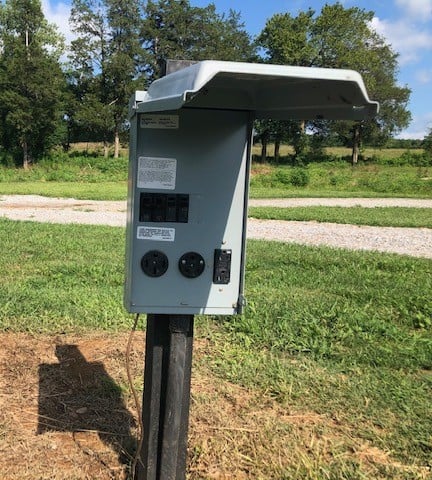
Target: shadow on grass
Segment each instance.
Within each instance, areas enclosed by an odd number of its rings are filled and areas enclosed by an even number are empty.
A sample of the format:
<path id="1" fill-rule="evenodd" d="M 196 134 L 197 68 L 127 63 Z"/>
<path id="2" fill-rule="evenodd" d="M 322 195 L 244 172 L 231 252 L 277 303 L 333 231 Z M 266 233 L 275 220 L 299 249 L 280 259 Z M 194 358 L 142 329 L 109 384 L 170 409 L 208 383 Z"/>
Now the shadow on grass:
<path id="1" fill-rule="evenodd" d="M 123 400 L 121 390 L 107 372 L 102 362 L 88 362 L 79 349 L 77 345 L 67 344 L 55 346 L 55 352 L 59 362 L 52 364 L 40 364 L 39 369 L 39 384 L 38 423 L 37 434 L 56 431 L 78 433 L 82 432 L 97 434 L 101 441 L 118 455 L 119 462 L 126 465 L 130 463 L 131 458 L 136 447 L 134 438 L 130 430 L 135 424 L 135 420 L 127 408 Z M 79 446 L 84 447 L 73 436 Z"/>

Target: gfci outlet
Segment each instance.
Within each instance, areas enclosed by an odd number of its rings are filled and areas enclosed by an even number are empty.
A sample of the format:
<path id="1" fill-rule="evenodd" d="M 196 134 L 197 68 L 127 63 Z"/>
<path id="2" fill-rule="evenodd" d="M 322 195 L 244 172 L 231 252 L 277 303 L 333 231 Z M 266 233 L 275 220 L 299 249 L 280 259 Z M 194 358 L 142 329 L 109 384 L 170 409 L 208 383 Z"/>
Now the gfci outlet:
<path id="1" fill-rule="evenodd" d="M 213 283 L 216 284 L 230 284 L 231 268 L 231 264 L 232 250 L 224 249 L 216 249 L 214 255 L 214 260 Z"/>

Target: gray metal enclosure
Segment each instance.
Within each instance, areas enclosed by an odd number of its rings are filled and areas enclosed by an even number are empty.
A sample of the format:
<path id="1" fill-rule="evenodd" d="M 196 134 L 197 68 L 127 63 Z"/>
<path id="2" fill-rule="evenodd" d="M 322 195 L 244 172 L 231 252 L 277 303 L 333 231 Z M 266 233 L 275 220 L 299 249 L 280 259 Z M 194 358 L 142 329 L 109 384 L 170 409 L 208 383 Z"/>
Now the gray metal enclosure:
<path id="1" fill-rule="evenodd" d="M 137 91 L 131 100 L 130 111 L 131 132 L 126 259 L 125 306 L 129 312 L 157 314 L 234 314 L 242 311 L 249 167 L 252 126 L 254 118 L 297 119 L 343 119 L 360 120 L 374 116 L 379 105 L 369 100 L 361 76 L 354 71 L 227 62 L 207 61 L 193 65 L 154 82 L 147 92 Z"/>
<path id="2" fill-rule="evenodd" d="M 133 312 L 197 314 L 232 314 L 241 310 L 243 275 L 247 187 L 251 125 L 251 114 L 247 111 L 238 111 L 203 109 L 182 109 L 162 114 L 138 114 L 135 122 L 134 143 L 131 150 L 130 177 L 131 200 L 128 234 L 128 275 L 126 288 L 127 308 Z M 187 252 L 195 252 L 201 256 L 204 263 L 203 272 L 189 278 L 180 272 L 179 260 Z M 168 264 L 165 272 L 157 276 L 157 257 L 155 265 L 149 264 L 149 275 L 143 271 L 141 260 L 148 252 L 160 252 L 166 255 Z M 214 255 L 225 251 L 225 260 L 220 272 L 222 277 L 216 279 L 218 265 Z"/>

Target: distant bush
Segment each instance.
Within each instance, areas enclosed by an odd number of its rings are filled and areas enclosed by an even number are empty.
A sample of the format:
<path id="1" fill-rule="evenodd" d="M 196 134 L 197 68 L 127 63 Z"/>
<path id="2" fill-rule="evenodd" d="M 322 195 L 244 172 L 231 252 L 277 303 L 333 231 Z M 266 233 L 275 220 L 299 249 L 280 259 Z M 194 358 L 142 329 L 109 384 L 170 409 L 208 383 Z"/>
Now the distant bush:
<path id="1" fill-rule="evenodd" d="M 379 193 L 408 193 L 414 191 L 423 191 L 426 193 L 431 190 L 432 182 L 422 180 L 419 176 L 413 173 L 398 176 L 392 175 L 392 172 L 382 172 L 376 175 L 371 175 L 358 179 L 357 186 L 365 189 Z"/>
<path id="2" fill-rule="evenodd" d="M 128 160 L 124 157 L 116 159 L 112 158 L 96 157 L 85 155 L 70 155 L 62 151 L 58 151 L 53 154 L 45 157 L 36 164 L 27 170 L 16 168 L 12 165 L 8 165 L 3 167 L 0 172 L 0 181 L 35 181 L 40 180 L 62 182 L 88 182 L 92 183 L 100 181 L 107 181 L 111 182 L 124 181 L 127 179 L 128 171 Z M 4 165 L 8 162 L 6 158 L 0 163 Z"/>
<path id="3" fill-rule="evenodd" d="M 418 167 L 423 167 L 432 166 L 432 156 L 425 152 L 421 153 L 413 152 L 408 150 L 401 155 L 401 156 L 393 158 L 389 157 L 379 157 L 375 156 L 369 160 L 382 165 L 397 166 L 404 166 L 406 165 Z"/>
<path id="4" fill-rule="evenodd" d="M 309 175 L 307 169 L 302 167 L 291 167 L 286 168 L 280 168 L 275 171 L 272 176 L 273 178 L 273 186 L 286 186 L 291 185 L 297 187 L 303 187 L 309 184 Z"/>
<path id="5" fill-rule="evenodd" d="M 309 184 L 310 178 L 308 172 L 305 168 L 294 168 L 291 172 L 291 184 L 294 186 L 299 187 L 303 187 Z"/>
<path id="6" fill-rule="evenodd" d="M 1 166 L 10 167 L 14 167 L 15 165 L 15 161 L 13 157 L 10 153 L 3 151 L 0 149 L 0 164 Z"/>
<path id="7" fill-rule="evenodd" d="M 285 169 L 278 169 L 274 172 L 273 177 L 275 181 L 276 184 L 289 185 L 291 184 L 291 174 L 290 169 L 283 168 Z"/>

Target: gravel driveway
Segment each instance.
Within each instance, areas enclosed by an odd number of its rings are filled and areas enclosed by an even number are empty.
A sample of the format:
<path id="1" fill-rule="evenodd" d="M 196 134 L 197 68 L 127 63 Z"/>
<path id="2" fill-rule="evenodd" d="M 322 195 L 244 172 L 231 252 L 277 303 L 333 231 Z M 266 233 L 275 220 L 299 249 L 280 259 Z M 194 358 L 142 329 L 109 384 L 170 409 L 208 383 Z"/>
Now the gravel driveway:
<path id="1" fill-rule="evenodd" d="M 248 238 L 264 239 L 312 245 L 323 245 L 350 249 L 371 250 L 404 254 L 419 257 L 432 258 L 432 229 L 360 226 L 329 223 L 261 220 L 251 218 L 248 222 Z M 33 195 L 12 195 L 8 196 L 0 196 L 0 216 L 15 220 L 29 220 L 42 222 L 63 223 L 100 224 L 114 226 L 124 226 L 126 221 L 126 203 L 122 201 L 97 201 L 51 198 Z M 389 206 L 423 207 L 432 209 L 432 200 L 406 199 L 376 199 L 356 198 L 352 199 L 328 198 L 294 198 L 292 199 L 251 199 L 250 206 L 275 206 L 284 207 L 317 205 L 330 206 L 360 206 L 364 207 Z"/>

